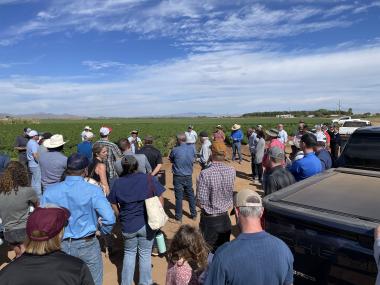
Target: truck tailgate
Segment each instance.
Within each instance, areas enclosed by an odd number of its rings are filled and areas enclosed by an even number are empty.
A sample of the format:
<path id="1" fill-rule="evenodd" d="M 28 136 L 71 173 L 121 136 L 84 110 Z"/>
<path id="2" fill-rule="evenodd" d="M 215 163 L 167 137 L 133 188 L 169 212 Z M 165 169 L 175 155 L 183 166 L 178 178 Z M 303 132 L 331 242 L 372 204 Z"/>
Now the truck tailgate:
<path id="1" fill-rule="evenodd" d="M 369 285 L 373 284 L 376 277 L 377 269 L 373 256 L 373 230 L 380 222 L 380 172 L 340 168 L 330 170 L 283 189 L 264 198 L 265 214 L 265 227 L 267 231 L 283 240 L 293 252 L 295 259 L 294 267 L 295 273 L 295 284 L 354 284 Z"/>

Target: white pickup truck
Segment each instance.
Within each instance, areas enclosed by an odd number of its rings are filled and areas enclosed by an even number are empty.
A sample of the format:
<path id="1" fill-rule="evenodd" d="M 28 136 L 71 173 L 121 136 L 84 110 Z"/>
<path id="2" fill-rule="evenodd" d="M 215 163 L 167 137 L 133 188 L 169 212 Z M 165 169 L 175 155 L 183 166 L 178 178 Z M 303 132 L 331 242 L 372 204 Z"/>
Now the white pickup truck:
<path id="1" fill-rule="evenodd" d="M 357 119 L 349 119 L 351 120 L 346 120 L 343 124 L 339 129 L 339 133 L 341 138 L 342 143 L 342 147 L 345 145 L 348 139 L 355 130 L 361 127 L 364 127 L 371 126 L 371 122 L 367 120 Z"/>
<path id="2" fill-rule="evenodd" d="M 344 122 L 351 120 L 352 120 L 351 116 L 343 116 L 345 117 L 341 117 L 333 120 L 332 121 L 333 124 L 337 124 L 341 126 L 342 124 L 343 126 Z"/>

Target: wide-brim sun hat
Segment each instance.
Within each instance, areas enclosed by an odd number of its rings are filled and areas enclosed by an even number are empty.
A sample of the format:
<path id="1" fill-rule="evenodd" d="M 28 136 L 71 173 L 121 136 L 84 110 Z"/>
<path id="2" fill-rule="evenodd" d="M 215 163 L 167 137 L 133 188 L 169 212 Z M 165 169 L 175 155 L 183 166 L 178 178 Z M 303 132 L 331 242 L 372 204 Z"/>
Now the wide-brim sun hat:
<path id="1" fill-rule="evenodd" d="M 279 131 L 277 129 L 271 128 L 273 129 L 267 130 L 265 131 L 268 136 L 273 137 L 278 137 L 279 135 Z"/>
<path id="2" fill-rule="evenodd" d="M 235 130 L 237 130 L 241 128 L 241 126 L 237 124 L 234 124 L 231 129 L 234 131 Z"/>
<path id="3" fill-rule="evenodd" d="M 60 134 L 56 134 L 52 136 L 51 137 L 50 139 L 46 139 L 43 143 L 43 147 L 44 146 L 47 148 L 56 148 L 61 146 L 67 143 L 67 141 L 65 142 L 62 135 Z"/>

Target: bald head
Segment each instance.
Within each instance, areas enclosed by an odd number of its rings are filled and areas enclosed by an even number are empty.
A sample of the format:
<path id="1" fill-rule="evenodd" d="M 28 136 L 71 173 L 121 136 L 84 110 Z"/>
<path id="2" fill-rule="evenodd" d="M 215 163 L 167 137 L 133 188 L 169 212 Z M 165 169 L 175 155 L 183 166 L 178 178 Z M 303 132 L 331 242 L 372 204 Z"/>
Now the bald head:
<path id="1" fill-rule="evenodd" d="M 182 133 L 178 133 L 177 135 L 177 139 L 178 143 L 185 143 L 186 141 L 186 135 L 183 131 Z"/>

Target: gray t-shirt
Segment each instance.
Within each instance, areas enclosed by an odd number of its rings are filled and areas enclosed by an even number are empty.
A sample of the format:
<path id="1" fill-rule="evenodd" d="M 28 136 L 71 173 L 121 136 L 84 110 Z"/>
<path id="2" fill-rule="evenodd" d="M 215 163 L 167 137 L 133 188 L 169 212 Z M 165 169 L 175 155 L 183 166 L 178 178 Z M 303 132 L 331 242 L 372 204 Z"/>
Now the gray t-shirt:
<path id="1" fill-rule="evenodd" d="M 17 191 L 12 191 L 7 193 L 1 192 L 0 195 L 0 216 L 2 220 L 2 223 L 6 231 L 17 229 L 21 229 L 26 228 L 26 224 L 29 213 L 29 209 L 30 203 L 36 204 L 38 200 L 36 193 L 32 187 L 19 187 Z"/>
<path id="2" fill-rule="evenodd" d="M 138 167 L 137 172 L 140 173 L 144 173 L 144 174 L 153 172 L 150 164 L 145 154 L 134 154 L 134 153 L 130 151 L 128 152 L 124 152 L 123 155 L 125 156 L 129 155 L 134 156 L 138 163 Z M 121 175 L 123 171 L 121 163 L 121 160 L 117 160 L 115 163 L 115 169 L 119 176 Z"/>
<path id="3" fill-rule="evenodd" d="M 46 152 L 42 152 L 39 159 L 39 163 L 41 170 L 41 182 L 44 187 L 48 185 L 60 182 L 63 174 L 67 166 L 67 157 L 60 152 L 56 151 L 50 151 Z"/>
<path id="4" fill-rule="evenodd" d="M 24 136 L 18 136 L 16 139 L 15 145 L 13 146 L 18 147 L 24 147 L 26 148 L 28 142 L 28 138 L 27 138 Z M 25 162 L 27 162 L 27 160 L 26 149 L 24 150 L 20 150 L 18 151 L 19 155 L 19 160 L 21 160 Z"/>

